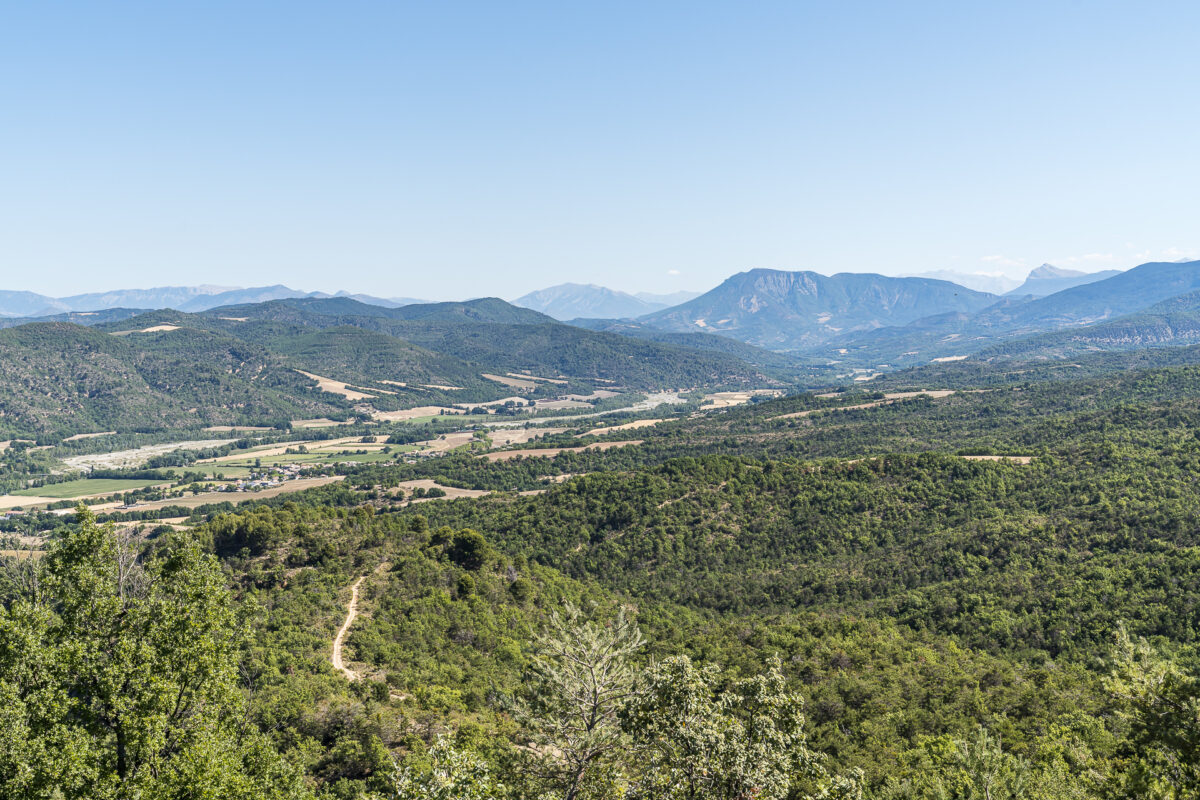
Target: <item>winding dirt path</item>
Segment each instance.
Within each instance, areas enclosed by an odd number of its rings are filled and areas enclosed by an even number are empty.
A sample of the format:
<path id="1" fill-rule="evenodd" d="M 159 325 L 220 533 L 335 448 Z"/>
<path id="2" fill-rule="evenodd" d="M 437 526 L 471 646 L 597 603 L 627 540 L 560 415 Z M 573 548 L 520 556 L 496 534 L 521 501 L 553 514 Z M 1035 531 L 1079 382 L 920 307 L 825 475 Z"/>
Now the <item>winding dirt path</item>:
<path id="1" fill-rule="evenodd" d="M 343 659 L 343 644 L 348 631 L 358 615 L 358 602 L 360 585 L 372 574 L 377 574 L 384 571 L 390 566 L 390 562 L 383 562 L 378 565 L 371 574 L 359 577 L 351 587 L 351 598 L 347 607 L 347 615 L 343 624 L 334 638 L 331 660 L 333 667 L 344 674 L 349 681 L 360 680 L 363 676 L 358 672 L 346 666 Z M 398 695 L 402 700 L 407 695 Z"/>
<path id="2" fill-rule="evenodd" d="M 358 603 L 359 587 L 367 576 L 361 576 L 352 586 L 351 598 L 347 608 L 347 616 L 336 636 L 333 643 L 332 664 L 335 669 L 341 671 L 350 682 L 359 679 L 360 675 L 353 670 L 345 666 L 342 656 L 342 651 L 344 640 L 348 631 L 358 614 L 357 607 Z"/>

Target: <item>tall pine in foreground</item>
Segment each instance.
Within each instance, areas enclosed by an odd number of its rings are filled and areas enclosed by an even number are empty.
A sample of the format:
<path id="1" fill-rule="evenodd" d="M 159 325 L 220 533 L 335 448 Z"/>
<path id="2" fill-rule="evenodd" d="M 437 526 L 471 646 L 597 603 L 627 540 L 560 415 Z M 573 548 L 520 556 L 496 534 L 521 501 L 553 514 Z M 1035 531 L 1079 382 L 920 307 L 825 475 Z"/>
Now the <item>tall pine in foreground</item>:
<path id="1" fill-rule="evenodd" d="M 239 626 L 217 562 L 186 538 L 172 538 L 151 549 L 109 525 L 101 526 L 81 507 L 78 525 L 50 549 L 42 563 L 27 569 L 20 582 L 9 582 L 0 611 L 0 797 L 165 800 L 192 798 L 284 798 L 304 795 L 300 779 L 247 724 L 237 676 Z"/>

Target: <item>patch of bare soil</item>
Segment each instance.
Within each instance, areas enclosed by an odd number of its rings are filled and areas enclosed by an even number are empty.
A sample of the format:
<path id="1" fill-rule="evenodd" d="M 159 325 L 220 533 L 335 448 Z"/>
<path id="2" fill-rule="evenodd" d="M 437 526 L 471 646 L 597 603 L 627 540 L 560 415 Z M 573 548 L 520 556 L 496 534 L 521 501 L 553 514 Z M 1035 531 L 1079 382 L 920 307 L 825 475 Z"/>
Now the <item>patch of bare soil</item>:
<path id="1" fill-rule="evenodd" d="M 343 426 L 353 424 L 352 420 L 341 421 L 337 421 L 326 418 L 314 418 L 312 419 L 296 420 L 292 421 L 293 428 L 317 428 Z"/>
<path id="2" fill-rule="evenodd" d="M 136 333 L 144 333 L 161 332 L 179 330 L 181 326 L 166 324 L 162 324 L 137 330 L 119 331 L 111 332 L 115 336 L 127 336 Z"/>
<path id="3" fill-rule="evenodd" d="M 478 497 L 491 494 L 491 491 L 466 489 L 456 487 L 444 486 L 431 479 L 421 479 L 402 482 L 397 485 L 408 493 L 417 488 L 429 489 L 438 488 L 445 492 L 445 498 L 413 498 L 407 502 L 416 503 L 440 499 L 453 499 L 465 497 Z"/>
<path id="4" fill-rule="evenodd" d="M 517 378 L 486 373 L 482 373 L 483 378 L 514 388 L 526 390 L 531 390 L 537 388 L 537 384 L 534 380 Z"/>
<path id="5" fill-rule="evenodd" d="M 372 415 L 374 419 L 385 421 L 398 421 L 430 416 L 457 414 L 465 414 L 464 409 L 442 406 L 421 406 L 413 408 L 395 411 L 375 411 Z"/>
<path id="6" fill-rule="evenodd" d="M 66 438 L 62 441 L 67 442 L 80 440 L 116 434 L 116 431 L 103 431 L 105 432 L 85 433 L 77 434 Z"/>
<path id="7" fill-rule="evenodd" d="M 356 400 L 373 399 L 376 395 L 350 388 L 349 384 L 296 369 L 298 373 L 317 382 L 319 388 L 323 391 L 344 396 L 347 400 Z M 376 389 L 372 391 L 378 393 L 395 394 L 395 392 L 380 389 Z"/>

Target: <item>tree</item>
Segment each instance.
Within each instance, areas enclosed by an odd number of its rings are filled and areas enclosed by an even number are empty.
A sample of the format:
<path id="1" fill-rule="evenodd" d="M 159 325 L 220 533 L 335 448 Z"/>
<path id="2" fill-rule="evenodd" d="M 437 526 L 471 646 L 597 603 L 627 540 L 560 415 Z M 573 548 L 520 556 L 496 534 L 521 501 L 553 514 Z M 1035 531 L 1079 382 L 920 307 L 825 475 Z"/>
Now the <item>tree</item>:
<path id="1" fill-rule="evenodd" d="M 408 765 L 404 769 L 397 768 L 391 780 L 392 786 L 389 795 L 397 800 L 494 800 L 506 796 L 506 788 L 493 778 L 486 763 L 469 753 L 456 749 L 445 737 L 439 737 L 429 752 L 430 762 L 427 769 L 418 769 Z"/>
<path id="2" fill-rule="evenodd" d="M 648 670 L 638 682 L 622 721 L 632 737 L 639 774 L 627 796 L 631 800 L 699 800 L 705 798 L 736 800 L 779 800 L 787 796 L 796 778 L 823 778 L 818 756 L 808 749 L 803 729 L 802 698 L 786 691 L 778 658 L 772 659 L 767 673 L 734 683 L 728 690 L 717 692 L 718 672 L 717 666 L 696 667 L 686 655 L 668 658 Z M 853 797 L 853 782 L 843 785 L 836 796 Z"/>
<path id="3" fill-rule="evenodd" d="M 1113 655 L 1113 670 L 1107 682 L 1108 689 L 1121 705 L 1121 711 L 1130 724 L 1129 757 L 1131 765 L 1123 779 L 1120 796 L 1168 800 L 1200 799 L 1200 681 L 1161 656 L 1142 638 L 1131 638 L 1123 626 L 1118 629 Z"/>
<path id="4" fill-rule="evenodd" d="M 466 570 L 479 571 L 494 555 L 484 536 L 473 530 L 465 529 L 454 533 L 447 552 L 450 559 Z M 427 496 L 444 496 L 445 492 L 434 488 L 427 490 Z M 435 490 L 439 493 L 434 494 Z"/>
<path id="5" fill-rule="evenodd" d="M 553 611 L 546 629 L 536 637 L 525 701 L 517 704 L 516 713 L 529 732 L 528 748 L 534 769 L 565 800 L 581 797 L 589 783 L 601 782 L 600 772 L 609 765 L 623 738 L 617 712 L 630 694 L 634 673 L 630 658 L 645 643 L 634 619 L 622 608 L 614 619 L 606 623 L 585 615 L 579 608 L 568 604 L 563 615 Z"/>
<path id="6" fill-rule="evenodd" d="M 243 700 L 236 679 L 239 628 L 217 563 L 190 540 L 176 537 L 149 555 L 132 536 L 102 525 L 81 505 L 78 525 L 48 551 L 34 588 L 0 610 L 0 796 L 27 798 L 226 798 L 293 797 L 303 794 L 299 777 L 244 723 Z"/>

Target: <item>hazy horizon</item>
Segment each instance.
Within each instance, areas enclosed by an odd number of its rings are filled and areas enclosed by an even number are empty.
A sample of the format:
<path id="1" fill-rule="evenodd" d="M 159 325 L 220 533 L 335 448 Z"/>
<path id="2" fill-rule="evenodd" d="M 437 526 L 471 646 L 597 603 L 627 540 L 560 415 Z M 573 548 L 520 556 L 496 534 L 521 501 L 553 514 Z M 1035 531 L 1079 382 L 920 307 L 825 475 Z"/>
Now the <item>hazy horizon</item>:
<path id="1" fill-rule="evenodd" d="M 164 283 L 149 285 L 114 285 L 90 291 L 55 292 L 43 292 L 18 286 L 0 285 L 0 291 L 28 291 L 54 298 L 125 291 L 177 288 L 204 288 L 213 293 L 280 285 L 300 292 L 328 294 L 367 295 L 383 299 L 406 298 L 434 302 L 466 301 L 486 297 L 497 297 L 510 302 L 533 292 L 568 284 L 597 286 L 635 296 L 639 294 L 668 295 L 684 292 L 702 294 L 714 288 L 726 279 L 736 274 L 760 268 L 788 271 L 808 271 L 828 276 L 840 273 L 877 274 L 891 277 L 922 277 L 914 274 L 899 275 L 871 270 L 826 270 L 809 268 L 751 267 L 733 271 L 714 284 L 701 287 L 682 287 L 668 291 L 654 291 L 636 287 L 629 288 L 566 278 L 553 284 L 541 285 L 505 294 L 461 294 L 436 297 L 419 297 L 415 295 L 379 294 L 357 289 L 352 286 L 314 287 L 284 282 L 232 284 L 204 284 Z M 981 271 L 962 274 L 984 277 L 1004 276 L 1023 281 L 1030 269 L 1018 276 L 997 272 L 990 273 Z M 1123 271 L 1139 265 L 1135 264 L 1126 266 L 1074 269 L 1089 274 L 1112 269 Z M 958 270 L 928 270 L 928 272 L 963 272 Z"/>

